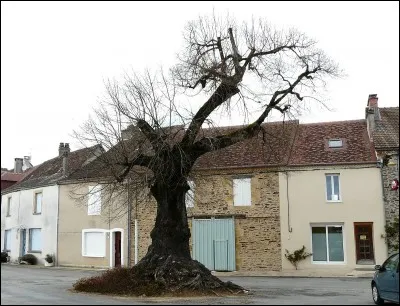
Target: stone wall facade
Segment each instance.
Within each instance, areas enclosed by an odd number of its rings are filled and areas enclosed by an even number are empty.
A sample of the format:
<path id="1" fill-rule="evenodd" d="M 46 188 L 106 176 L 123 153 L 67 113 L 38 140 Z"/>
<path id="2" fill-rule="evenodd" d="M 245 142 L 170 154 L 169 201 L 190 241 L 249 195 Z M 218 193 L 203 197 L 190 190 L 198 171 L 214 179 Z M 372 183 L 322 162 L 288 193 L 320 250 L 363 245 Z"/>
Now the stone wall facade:
<path id="1" fill-rule="evenodd" d="M 245 271 L 280 271 L 282 267 L 281 258 L 281 245 L 279 197 L 279 177 L 277 171 L 265 171 L 261 169 L 239 169 L 241 170 L 199 172 L 192 178 L 195 184 L 194 201 L 194 207 L 187 208 L 188 221 L 190 229 L 194 218 L 204 218 L 233 216 L 235 221 L 235 244 L 236 270 Z M 145 255 L 151 242 L 150 233 L 154 225 L 156 213 L 156 201 L 151 197 L 147 202 L 137 206 L 139 260 Z M 251 176 L 251 206 L 233 206 L 233 179 L 242 176 Z M 132 218 L 132 254 L 134 254 L 134 218 Z M 192 239 L 190 245 L 192 249 Z"/>
<path id="2" fill-rule="evenodd" d="M 392 157 L 386 162 L 384 164 L 381 169 L 382 173 L 383 193 L 385 210 L 385 214 L 386 224 L 389 225 L 394 222 L 395 218 L 399 218 L 399 189 L 395 190 L 391 190 L 391 184 L 394 179 L 399 179 L 399 158 L 398 151 L 392 151 L 388 152 L 378 152 L 379 156 L 384 157 L 386 154 Z M 388 249 L 389 254 L 393 252 L 393 249 Z M 398 236 L 394 238 L 398 242 L 399 237 Z"/>

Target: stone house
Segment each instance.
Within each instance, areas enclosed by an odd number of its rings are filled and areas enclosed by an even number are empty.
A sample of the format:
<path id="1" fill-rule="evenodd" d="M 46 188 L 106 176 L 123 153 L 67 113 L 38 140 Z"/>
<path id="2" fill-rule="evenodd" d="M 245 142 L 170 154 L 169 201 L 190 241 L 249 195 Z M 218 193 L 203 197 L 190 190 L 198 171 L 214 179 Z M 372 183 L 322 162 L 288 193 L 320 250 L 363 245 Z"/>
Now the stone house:
<path id="1" fill-rule="evenodd" d="M 366 111 L 366 117 L 369 137 L 373 141 L 377 158 L 380 162 L 381 166 L 381 182 L 383 190 L 383 196 L 385 212 L 386 225 L 394 224 L 395 218 L 399 219 L 399 190 L 394 183 L 399 180 L 399 107 L 378 107 L 378 98 L 376 94 L 369 95 Z M 398 242 L 399 237 L 397 233 L 397 237 L 391 238 Z M 389 254 L 394 250 L 389 248 Z"/>
<path id="2" fill-rule="evenodd" d="M 218 151 L 208 153 L 198 159 L 193 169 L 190 184 L 193 188 L 188 193 L 186 200 L 187 213 L 191 234 L 190 242 L 192 257 L 201 262 L 210 270 L 227 271 L 245 270 L 250 271 L 281 271 L 281 242 L 279 188 L 279 173 L 288 161 L 290 149 L 299 121 L 290 121 L 284 123 L 280 122 L 263 124 L 263 131 L 258 136 Z M 138 253 L 137 260 L 144 256 L 151 242 L 150 233 L 154 225 L 156 213 L 156 201 L 151 199 L 144 203 L 139 202 L 132 219 L 132 236 L 138 239 L 132 238 L 132 253 Z"/>

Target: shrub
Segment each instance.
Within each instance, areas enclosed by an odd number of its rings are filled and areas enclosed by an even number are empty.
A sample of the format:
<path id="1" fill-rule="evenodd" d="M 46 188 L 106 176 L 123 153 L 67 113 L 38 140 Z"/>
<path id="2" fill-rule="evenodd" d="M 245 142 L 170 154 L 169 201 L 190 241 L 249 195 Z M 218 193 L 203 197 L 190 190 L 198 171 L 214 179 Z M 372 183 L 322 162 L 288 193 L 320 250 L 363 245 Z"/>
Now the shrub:
<path id="1" fill-rule="evenodd" d="M 53 263 L 54 261 L 54 256 L 49 254 L 47 254 L 45 258 L 45 261 L 48 263 Z"/>
<path id="2" fill-rule="evenodd" d="M 37 257 L 35 255 L 31 254 L 26 254 L 21 257 L 21 261 L 24 261 L 32 265 L 36 265 L 37 263 Z"/>
<path id="3" fill-rule="evenodd" d="M 2 252 L 1 253 L 1 260 L 2 264 L 3 262 L 7 262 L 8 260 L 8 253 L 4 251 Z"/>
<path id="4" fill-rule="evenodd" d="M 312 253 L 309 253 L 305 251 L 305 246 L 303 245 L 304 246 L 300 249 L 296 250 L 292 253 L 290 253 L 287 249 L 285 250 L 286 252 L 285 256 L 292 264 L 296 269 L 297 271 L 297 266 L 299 261 L 303 260 L 312 255 Z"/>

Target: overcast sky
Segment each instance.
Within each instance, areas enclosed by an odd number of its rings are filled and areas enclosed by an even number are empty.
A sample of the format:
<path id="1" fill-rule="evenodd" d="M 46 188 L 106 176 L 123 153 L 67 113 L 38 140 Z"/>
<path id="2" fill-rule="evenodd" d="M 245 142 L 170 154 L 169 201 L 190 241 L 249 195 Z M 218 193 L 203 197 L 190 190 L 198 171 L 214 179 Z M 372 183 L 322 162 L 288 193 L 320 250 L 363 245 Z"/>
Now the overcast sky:
<path id="1" fill-rule="evenodd" d="M 330 82 L 328 89 L 329 105 L 334 111 L 315 109 L 299 118 L 301 122 L 320 122 L 363 118 L 368 95 L 374 93 L 378 94 L 380 106 L 399 106 L 399 2 L 246 2 L 78 2 L 13 2 L 1 1 L 1 167 L 13 168 L 14 158 L 32 154 L 32 164 L 37 165 L 58 155 L 59 142 L 70 142 L 73 150 L 77 147 L 70 135 L 87 117 L 104 91 L 104 79 L 119 76 L 126 70 L 133 68 L 139 71 L 159 64 L 166 66 L 173 64 L 182 41 L 181 36 L 185 23 L 201 14 L 211 14 L 213 9 L 220 14 L 228 12 L 240 20 L 254 17 L 264 17 L 277 27 L 295 27 L 320 42 L 319 46 L 345 70 L 348 77 Z"/>

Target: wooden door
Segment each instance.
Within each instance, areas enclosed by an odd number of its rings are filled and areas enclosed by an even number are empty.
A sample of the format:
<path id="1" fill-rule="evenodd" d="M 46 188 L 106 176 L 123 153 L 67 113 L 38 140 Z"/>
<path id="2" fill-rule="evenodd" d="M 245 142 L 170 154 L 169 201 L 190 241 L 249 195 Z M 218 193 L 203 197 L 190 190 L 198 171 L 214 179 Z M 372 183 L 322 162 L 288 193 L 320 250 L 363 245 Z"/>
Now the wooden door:
<path id="1" fill-rule="evenodd" d="M 355 238 L 356 248 L 356 254 L 357 264 L 373 264 L 374 262 L 373 234 L 373 222 L 369 223 L 354 223 Z"/>
<path id="2" fill-rule="evenodd" d="M 114 252 L 115 266 L 117 267 L 121 266 L 121 232 L 115 232 L 114 246 Z"/>

